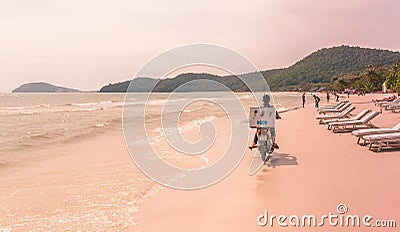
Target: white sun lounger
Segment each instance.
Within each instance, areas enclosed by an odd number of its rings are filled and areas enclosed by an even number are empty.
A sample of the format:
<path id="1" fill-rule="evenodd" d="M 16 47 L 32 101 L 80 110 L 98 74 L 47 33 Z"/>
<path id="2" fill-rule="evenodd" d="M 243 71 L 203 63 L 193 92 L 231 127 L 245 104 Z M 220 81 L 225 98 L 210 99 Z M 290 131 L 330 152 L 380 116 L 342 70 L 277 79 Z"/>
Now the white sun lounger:
<path id="1" fill-rule="evenodd" d="M 355 116 L 351 118 L 347 118 L 337 119 L 323 120 L 325 121 L 321 124 L 327 124 L 334 122 L 344 122 L 348 121 L 361 120 L 365 115 L 371 111 L 370 109 L 365 109 L 359 113 Z M 328 131 L 331 128 L 331 127 L 332 126 L 328 125 Z"/>
<path id="2" fill-rule="evenodd" d="M 395 102 L 400 101 L 399 97 L 396 98 L 391 100 L 386 100 L 378 102 L 377 102 L 373 100 L 375 103 L 375 105 L 380 106 L 382 106 L 386 104 Z"/>
<path id="3" fill-rule="evenodd" d="M 345 101 L 342 101 L 334 105 L 331 105 L 323 107 L 318 108 L 317 111 L 321 111 L 329 109 L 337 109 L 341 107 L 348 102 Z"/>
<path id="4" fill-rule="evenodd" d="M 339 113 L 343 111 L 349 107 L 350 105 L 351 107 L 351 103 L 348 102 L 346 103 L 340 107 L 339 108 L 331 109 L 327 109 L 321 110 L 318 112 L 319 114 L 334 113 Z"/>
<path id="5" fill-rule="evenodd" d="M 316 110 L 320 111 L 326 109 L 333 109 L 338 108 L 347 103 L 348 101 L 346 100 L 344 101 L 342 101 L 336 104 L 327 105 L 319 108 Z"/>
<path id="6" fill-rule="evenodd" d="M 350 106 L 345 110 L 339 113 L 335 113 L 323 115 L 318 115 L 317 114 L 316 119 L 321 120 L 326 119 L 330 119 L 341 118 L 348 117 L 348 116 L 355 108 L 354 106 Z"/>
<path id="7" fill-rule="evenodd" d="M 353 135 L 357 137 L 358 137 L 357 144 L 360 144 L 360 140 L 363 139 L 363 145 L 367 144 L 366 143 L 365 139 L 363 138 L 364 136 L 381 134 L 392 133 L 400 132 L 400 122 L 393 127 L 391 128 L 384 128 L 366 129 L 362 129 L 353 131 L 352 134 Z"/>
<path id="8" fill-rule="evenodd" d="M 376 149 L 376 153 L 377 152 L 381 151 L 382 147 L 385 146 L 387 147 L 395 145 L 400 145 L 400 132 L 396 132 L 398 133 L 390 133 L 382 134 L 368 135 L 363 137 L 364 140 L 370 144 L 369 149 L 372 150 Z"/>
<path id="9" fill-rule="evenodd" d="M 375 111 L 368 114 L 363 118 L 359 120 L 355 120 L 340 122 L 335 122 L 329 123 L 329 125 L 334 133 L 339 132 L 343 130 L 345 130 L 345 131 L 358 129 L 360 127 L 366 127 L 368 128 L 377 127 L 370 123 L 370 121 L 378 115 L 380 114 L 379 112 Z"/>
<path id="10" fill-rule="evenodd" d="M 390 110 L 394 112 L 395 111 L 398 109 L 400 109 L 400 103 L 396 103 L 394 104 L 390 104 L 385 106 L 385 110 Z"/>
<path id="11" fill-rule="evenodd" d="M 388 106 L 394 105 L 400 103 L 400 97 L 397 97 L 395 100 L 391 101 L 382 102 L 378 103 L 379 106 L 386 109 Z"/>

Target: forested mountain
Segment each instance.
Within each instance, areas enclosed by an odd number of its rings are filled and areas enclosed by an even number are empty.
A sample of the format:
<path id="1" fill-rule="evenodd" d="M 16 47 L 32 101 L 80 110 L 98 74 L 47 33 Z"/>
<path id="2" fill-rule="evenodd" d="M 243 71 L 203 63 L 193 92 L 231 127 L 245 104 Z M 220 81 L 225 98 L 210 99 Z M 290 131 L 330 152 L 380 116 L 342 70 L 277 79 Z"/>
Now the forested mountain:
<path id="1" fill-rule="evenodd" d="M 237 76 L 221 76 L 204 73 L 184 73 L 186 74 L 181 74 L 173 78 L 158 80 L 150 78 L 136 78 L 132 80 L 131 92 L 149 92 L 155 84 L 154 92 L 171 92 L 179 87 L 178 91 L 182 92 L 201 91 L 223 91 L 227 88 L 222 88 L 214 83 L 210 82 L 192 82 L 198 80 L 209 80 L 218 82 L 228 87 L 232 90 L 241 92 L 249 90 Z M 99 92 L 126 92 L 131 81 L 126 81 L 108 85 L 101 88 Z M 253 73 L 239 75 L 240 77 L 252 86 L 256 88 L 259 86 L 256 82 L 256 75 Z M 280 70 L 270 70 L 262 72 L 262 74 L 265 78 L 270 76 Z"/>
<path id="2" fill-rule="evenodd" d="M 133 84 L 134 88 L 133 92 L 147 92 L 151 91 L 152 87 L 157 80 L 156 79 L 148 78 L 137 78 L 133 80 Z M 100 92 L 126 92 L 128 88 L 131 81 L 123 81 L 125 82 L 121 82 L 113 84 L 110 83 L 109 85 L 105 86 L 100 89 Z"/>
<path id="3" fill-rule="evenodd" d="M 400 53 L 386 50 L 372 49 L 356 47 L 340 46 L 341 47 L 326 48 L 316 51 L 293 65 L 280 71 L 268 79 L 268 83 L 272 89 L 289 89 L 305 83 L 310 83 L 314 84 L 321 83 L 329 83 L 332 77 L 339 76 L 346 74 L 357 73 L 370 66 L 378 66 L 385 65 L 390 66 L 400 59 Z"/>
<path id="4" fill-rule="evenodd" d="M 346 74 L 351 75 L 357 75 L 369 67 L 389 67 L 396 63 L 400 58 L 400 53 L 386 50 L 344 46 L 325 48 L 312 53 L 288 68 L 262 71 L 262 73 L 272 91 L 283 90 L 296 90 L 298 89 L 309 90 L 315 87 L 326 86 L 331 82 L 332 78 L 336 78 Z M 205 79 L 216 81 L 225 85 L 234 91 L 248 91 L 248 89 L 238 77 L 234 76 L 220 76 L 203 73 L 184 73 L 173 78 L 160 80 L 154 89 L 155 92 L 171 92 L 183 84 L 194 80 Z M 154 85 L 157 80 L 149 78 L 137 78 L 133 80 L 133 87 L 130 91 L 137 92 L 145 92 L 150 91 L 150 87 Z M 219 91 L 223 90 L 215 85 L 208 83 L 197 83 L 197 85 L 191 84 L 186 85 L 179 90 L 181 91 Z M 99 92 L 125 92 L 129 85 L 130 81 L 114 84 L 110 84 L 102 88 Z M 257 89 L 261 84 L 256 81 L 254 73 L 239 75 L 243 78 L 253 87 L 257 90 L 262 91 L 264 89 Z"/>

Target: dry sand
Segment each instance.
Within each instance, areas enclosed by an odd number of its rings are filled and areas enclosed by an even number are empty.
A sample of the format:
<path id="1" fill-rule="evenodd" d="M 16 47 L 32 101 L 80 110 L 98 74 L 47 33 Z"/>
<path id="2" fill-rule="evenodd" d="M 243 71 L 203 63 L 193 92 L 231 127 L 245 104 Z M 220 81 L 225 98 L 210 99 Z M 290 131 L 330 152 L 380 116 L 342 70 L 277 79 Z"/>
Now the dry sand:
<path id="1" fill-rule="evenodd" d="M 243 161 L 234 172 L 221 182 L 208 188 L 195 191 L 182 191 L 167 189 L 145 201 L 136 217 L 138 225 L 129 229 L 131 231 L 366 231 L 372 229 L 364 226 L 357 228 L 352 227 L 330 226 L 326 220 L 325 227 L 310 228 L 306 227 L 282 227 L 278 225 L 262 227 L 257 224 L 257 217 L 267 209 L 270 214 L 291 216 L 295 214 L 301 218 L 304 214 L 314 214 L 317 218 L 330 212 L 337 214 L 337 205 L 343 203 L 348 207 L 348 213 L 343 215 L 356 214 L 362 217 L 367 214 L 373 217 L 371 224 L 377 219 L 394 219 L 399 221 L 400 195 L 400 183 L 397 179 L 400 175 L 400 153 L 398 149 L 376 153 L 356 144 L 356 139 L 348 133 L 334 134 L 324 126 L 320 126 L 315 119 L 316 110 L 310 104 L 304 109 L 285 113 L 282 120 L 278 122 L 278 140 L 281 148 L 274 153 L 269 165 L 264 167 L 254 176 L 248 176 L 248 169 L 253 152 L 248 151 Z M 366 108 L 380 109 L 371 103 L 371 99 L 382 96 L 368 95 L 364 97 L 351 96 L 350 99 L 356 107 L 355 114 Z M 400 114 L 384 112 L 372 122 L 379 126 L 392 126 L 400 120 Z M 371 228 L 377 231 L 397 231 L 397 228 Z"/>

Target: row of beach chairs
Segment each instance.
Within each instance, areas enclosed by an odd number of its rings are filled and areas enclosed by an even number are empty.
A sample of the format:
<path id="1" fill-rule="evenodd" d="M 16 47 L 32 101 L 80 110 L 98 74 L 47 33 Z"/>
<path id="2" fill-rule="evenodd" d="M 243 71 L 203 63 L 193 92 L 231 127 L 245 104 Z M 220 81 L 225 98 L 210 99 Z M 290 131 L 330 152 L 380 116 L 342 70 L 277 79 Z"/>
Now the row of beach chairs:
<path id="1" fill-rule="evenodd" d="M 378 152 L 384 147 L 386 147 L 400 145 L 400 122 L 393 127 L 391 128 L 386 128 L 366 129 L 353 131 L 352 134 L 358 138 L 357 140 L 357 144 L 364 145 L 364 146 L 368 144 L 369 144 L 369 148 L 370 150 L 374 150 Z"/>
<path id="2" fill-rule="evenodd" d="M 333 133 L 348 132 L 352 132 L 352 135 L 357 138 L 357 143 L 364 146 L 368 144 L 370 150 L 378 152 L 385 147 L 390 147 L 400 145 L 400 122 L 391 128 L 379 128 L 370 122 L 371 120 L 378 116 L 381 112 L 368 109 L 363 110 L 353 117 L 350 117 L 352 112 L 356 108 L 346 101 L 343 101 L 334 105 L 330 105 L 319 109 L 316 118 L 320 124 L 328 124 L 328 130 L 332 130 Z M 385 107 L 384 104 L 380 104 L 381 107 Z"/>
<path id="3" fill-rule="evenodd" d="M 335 133 L 342 132 L 351 131 L 362 128 L 372 128 L 376 127 L 371 122 L 371 120 L 379 115 L 379 112 L 375 111 L 367 110 L 367 109 L 362 111 L 354 117 L 350 118 L 351 112 L 354 111 L 355 107 L 351 105 L 348 101 L 344 101 L 334 105 L 329 106 L 319 109 L 318 108 L 318 113 L 316 117 L 320 124 L 328 124 L 328 129 L 333 131 Z"/>
<path id="4" fill-rule="evenodd" d="M 381 108 L 386 110 L 387 111 L 392 111 L 394 113 L 399 113 L 400 111 L 400 97 L 398 97 L 391 101 L 386 101 L 378 102 L 375 104 L 381 107 Z"/>

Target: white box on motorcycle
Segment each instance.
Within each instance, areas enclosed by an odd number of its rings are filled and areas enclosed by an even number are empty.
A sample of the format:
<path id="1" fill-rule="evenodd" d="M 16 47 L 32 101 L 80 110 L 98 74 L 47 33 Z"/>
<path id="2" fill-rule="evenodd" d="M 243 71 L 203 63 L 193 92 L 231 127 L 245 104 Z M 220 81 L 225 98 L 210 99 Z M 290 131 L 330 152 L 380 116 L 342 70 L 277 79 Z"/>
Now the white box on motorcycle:
<path id="1" fill-rule="evenodd" d="M 250 128 L 268 128 L 275 127 L 276 114 L 276 110 L 274 106 L 271 106 L 267 107 L 250 107 L 250 111 L 249 124 Z"/>

